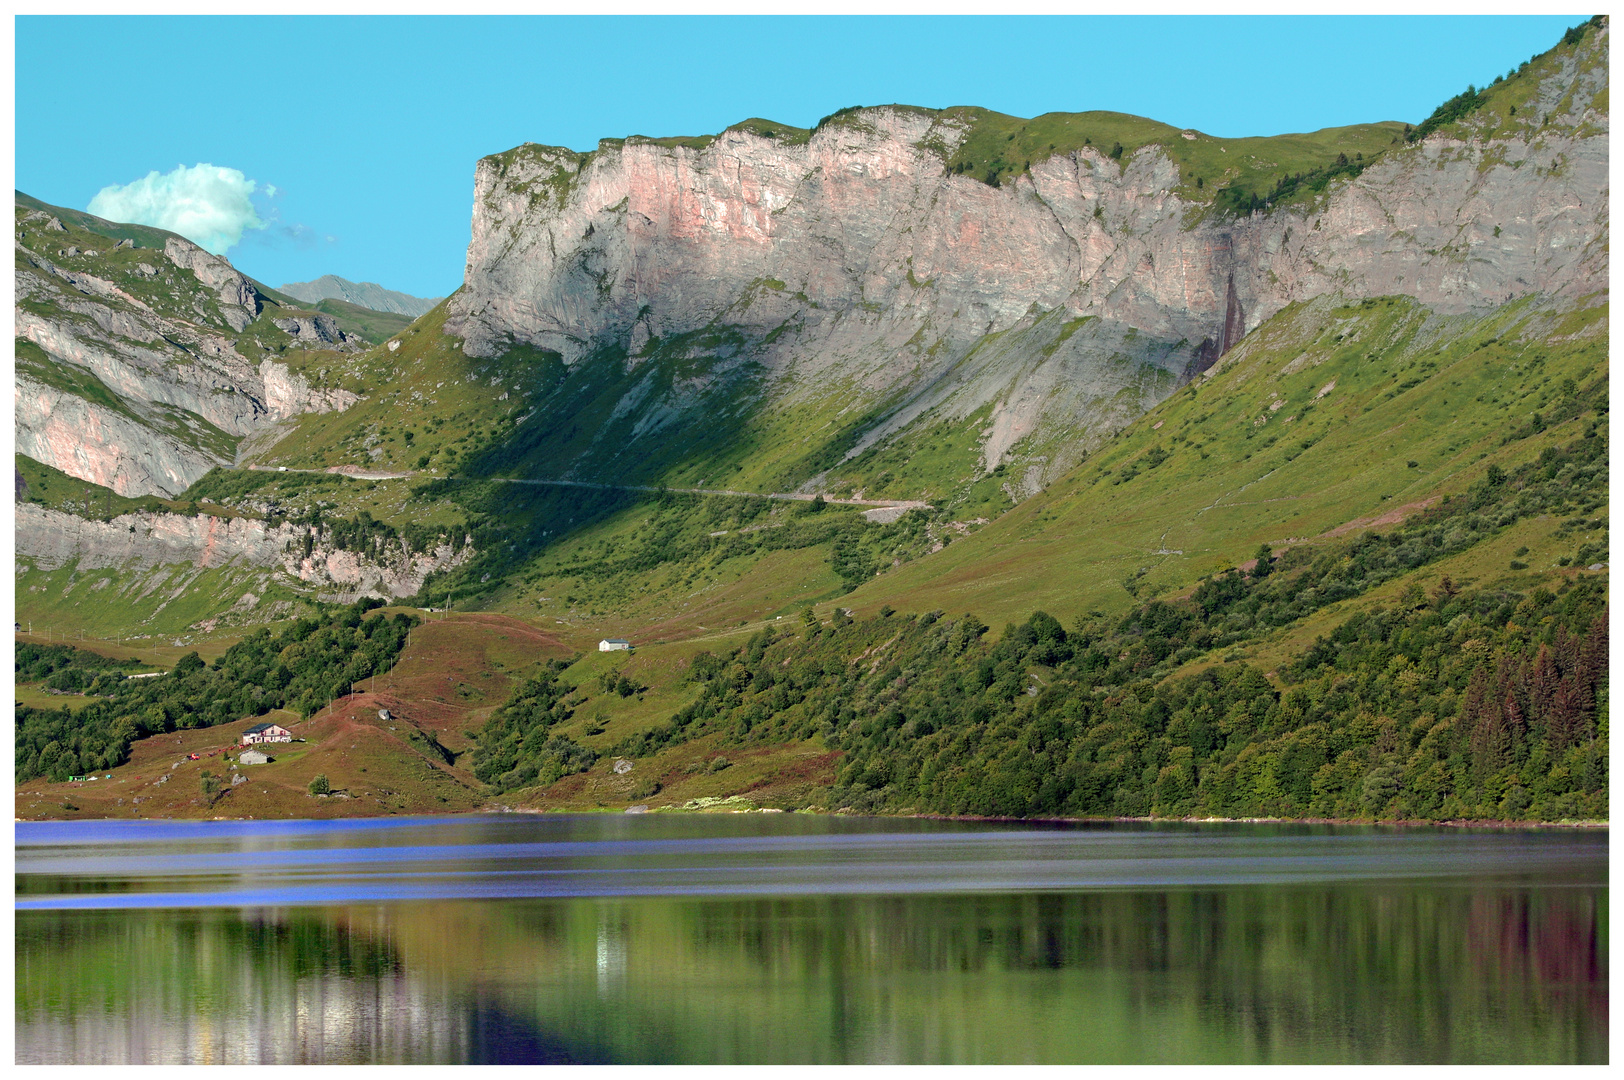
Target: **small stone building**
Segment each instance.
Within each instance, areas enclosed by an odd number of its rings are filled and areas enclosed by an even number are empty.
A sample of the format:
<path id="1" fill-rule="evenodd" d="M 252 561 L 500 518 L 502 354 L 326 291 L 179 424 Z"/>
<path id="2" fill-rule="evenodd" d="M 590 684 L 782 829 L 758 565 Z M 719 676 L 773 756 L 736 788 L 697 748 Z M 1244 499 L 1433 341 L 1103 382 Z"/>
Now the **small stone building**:
<path id="1" fill-rule="evenodd" d="M 238 765 L 246 765 L 265 764 L 272 760 L 268 755 L 261 751 L 253 749 L 249 749 L 242 752 L 238 758 Z"/>

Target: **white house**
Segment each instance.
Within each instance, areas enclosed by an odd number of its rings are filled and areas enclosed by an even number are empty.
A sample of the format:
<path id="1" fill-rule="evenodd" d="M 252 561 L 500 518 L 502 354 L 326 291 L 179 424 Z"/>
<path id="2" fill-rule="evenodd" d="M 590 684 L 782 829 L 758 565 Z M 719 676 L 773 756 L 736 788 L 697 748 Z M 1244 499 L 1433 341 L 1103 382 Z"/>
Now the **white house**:
<path id="1" fill-rule="evenodd" d="M 620 651 L 629 651 L 631 647 L 629 641 L 622 639 L 602 639 L 599 644 L 599 652 Z"/>
<path id="2" fill-rule="evenodd" d="M 276 724 L 268 723 L 262 723 L 250 727 L 243 732 L 241 738 L 242 745 L 277 742 L 292 742 L 292 736 L 291 731 Z"/>

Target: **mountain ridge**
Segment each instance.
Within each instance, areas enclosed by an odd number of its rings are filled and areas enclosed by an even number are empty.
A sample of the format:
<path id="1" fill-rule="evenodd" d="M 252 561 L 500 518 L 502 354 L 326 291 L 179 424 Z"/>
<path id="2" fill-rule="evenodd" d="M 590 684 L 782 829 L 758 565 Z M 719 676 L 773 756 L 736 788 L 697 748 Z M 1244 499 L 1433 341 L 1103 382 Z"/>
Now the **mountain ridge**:
<path id="1" fill-rule="evenodd" d="M 1329 292 L 1414 295 L 1444 312 L 1487 307 L 1530 292 L 1595 291 L 1603 277 L 1584 249 L 1604 230 L 1605 132 L 1586 135 L 1584 116 L 1605 82 L 1604 70 L 1558 54 L 1494 88 L 1469 122 L 1495 118 L 1492 145 L 1439 134 L 1411 145 L 1400 128 L 1346 129 L 1372 141 L 1316 149 L 1328 186 L 1315 193 L 1310 161 L 1299 173 L 1242 146 L 1279 140 L 1216 140 L 1166 127 L 1160 142 L 1071 131 L 1076 149 L 1028 159 L 990 183 L 953 164 L 983 133 L 959 112 L 884 106 L 838 114 L 804 138 L 745 124 L 708 139 L 606 140 L 588 154 L 528 144 L 482 160 L 477 169 L 473 234 L 464 286 L 448 301 L 446 330 L 469 356 L 494 358 L 515 343 L 558 355 L 576 385 L 596 366 L 607 410 L 622 418 L 614 440 L 580 451 L 539 443 L 523 467 L 585 477 L 664 457 L 654 449 L 677 418 L 726 408 L 772 452 L 803 441 L 779 417 L 818 408 L 864 418 L 799 461 L 780 458 L 757 484 L 830 484 L 845 477 L 838 468 L 927 414 L 955 425 L 989 409 L 978 429 L 983 473 L 1009 462 L 1017 499 L 1042 487 L 1127 420 L 1215 360 L 1218 349 L 1290 302 Z M 1193 186 L 1191 155 L 1224 158 L 1240 157 L 1225 188 Z M 1525 104 L 1552 95 L 1561 88 L 1567 127 L 1538 123 Z M 1224 191 L 1250 185 L 1244 213 L 1221 213 Z"/>
<path id="2" fill-rule="evenodd" d="M 547 664 L 502 673 L 514 694 L 458 746 L 491 796 L 528 806 L 657 805 L 760 789 L 794 807 L 982 813 L 1593 816 L 1605 793 L 1606 681 L 1595 681 L 1593 618 L 1605 602 L 1608 285 L 1606 19 L 1485 88 L 1449 101 L 1419 129 L 1365 124 L 1212 174 L 1240 145 L 1202 135 L 1101 113 L 1014 119 L 980 110 L 848 109 L 804 130 L 752 119 L 707 138 L 605 140 L 592 154 L 525 145 L 480 161 L 465 284 L 424 316 L 356 347 L 277 353 L 312 391 L 354 395 L 345 408 L 291 415 L 237 445 L 244 469 L 218 468 L 168 502 L 120 502 L 20 458 L 18 573 L 19 608 L 45 620 L 203 645 L 358 594 L 521 619 L 559 639 Z M 1555 728 L 1528 726 L 1526 689 L 1536 670 L 1571 687 Z M 33 364 L 71 401 L 103 400 L 61 347 Z M 876 521 L 837 499 L 926 503 Z M 637 656 L 596 654 L 602 636 L 632 638 Z M 635 784 L 607 774 L 615 754 L 637 759 Z M 1332 669 L 1344 663 L 1359 681 L 1352 701 Z"/>
<path id="3" fill-rule="evenodd" d="M 386 288 L 374 282 L 353 282 L 333 274 L 327 274 L 308 282 L 297 282 L 280 285 L 279 291 L 304 303 L 316 303 L 325 299 L 339 300 L 375 311 L 386 312 L 416 318 L 433 309 L 444 297 L 422 298 Z"/>

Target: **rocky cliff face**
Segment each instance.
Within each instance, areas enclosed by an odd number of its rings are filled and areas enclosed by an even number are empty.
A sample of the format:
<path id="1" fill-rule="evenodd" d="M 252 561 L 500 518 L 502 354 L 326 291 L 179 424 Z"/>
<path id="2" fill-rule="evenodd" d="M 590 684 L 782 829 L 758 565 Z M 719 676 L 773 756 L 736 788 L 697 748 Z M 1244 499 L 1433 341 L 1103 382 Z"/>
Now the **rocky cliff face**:
<path id="1" fill-rule="evenodd" d="M 21 368 L 14 377 L 14 398 L 18 424 L 14 451 L 119 493 L 180 492 L 209 471 L 219 459 L 184 438 L 154 439 L 153 428 L 163 422 L 184 425 L 185 416 L 178 410 L 163 410 L 149 402 L 143 413 L 106 407 L 32 378 Z"/>
<path id="2" fill-rule="evenodd" d="M 414 552 L 402 546 L 365 553 L 339 549 L 326 542 L 309 526 L 284 523 L 270 526 L 257 519 L 141 512 L 97 522 L 22 501 L 16 504 L 16 556 L 47 572 L 75 563 L 80 571 L 111 570 L 135 572 L 168 565 L 189 564 L 201 570 L 231 566 L 273 569 L 285 575 L 284 582 L 327 600 L 349 602 L 363 596 L 397 598 L 417 594 L 428 574 L 454 568 L 472 556 L 471 546 L 455 550 L 446 542 L 431 552 Z M 307 535 L 315 541 L 307 555 L 303 547 Z"/>
<path id="3" fill-rule="evenodd" d="M 863 109 L 797 139 L 740 126 L 699 147 L 646 140 L 605 141 L 591 154 L 529 144 L 479 162 L 464 288 L 450 300 L 447 328 L 471 356 L 495 356 L 517 342 L 556 352 L 571 366 L 622 348 L 631 367 L 669 340 L 706 328 L 731 327 L 740 341 L 718 360 L 745 357 L 763 367 L 765 400 L 782 403 L 836 391 L 877 416 L 847 457 L 923 418 L 963 419 L 987 408 L 982 457 L 989 470 L 1022 443 L 1026 491 L 1070 465 L 1085 447 L 1166 394 L 1284 306 L 1324 294 L 1413 296 L 1443 314 L 1490 307 L 1533 292 L 1573 298 L 1607 289 L 1607 119 L 1604 106 L 1606 29 L 1580 51 L 1551 56 L 1526 122 L 1492 138 L 1442 138 L 1395 146 L 1353 179 L 1335 179 L 1321 196 L 1231 217 L 1193 199 L 1167 146 L 1152 143 L 1119 160 L 1092 145 L 1047 157 L 997 187 L 944 167 L 972 132 L 961 117 L 908 108 Z M 656 432 L 675 415 L 698 421 L 681 387 L 635 386 L 623 404 Z"/>
<path id="4" fill-rule="evenodd" d="M 47 212 L 19 205 L 17 210 L 15 327 L 19 368 L 15 389 L 17 451 L 61 470 L 128 495 L 179 493 L 215 465 L 231 462 L 237 440 L 300 413 L 342 410 L 358 399 L 352 392 L 314 389 L 285 362 L 245 345 L 239 335 L 258 320 L 293 345 L 308 337 L 316 348 L 355 347 L 326 317 L 288 314 L 267 306 L 253 284 L 227 262 L 178 237 L 168 236 L 160 253 L 69 225 Z"/>

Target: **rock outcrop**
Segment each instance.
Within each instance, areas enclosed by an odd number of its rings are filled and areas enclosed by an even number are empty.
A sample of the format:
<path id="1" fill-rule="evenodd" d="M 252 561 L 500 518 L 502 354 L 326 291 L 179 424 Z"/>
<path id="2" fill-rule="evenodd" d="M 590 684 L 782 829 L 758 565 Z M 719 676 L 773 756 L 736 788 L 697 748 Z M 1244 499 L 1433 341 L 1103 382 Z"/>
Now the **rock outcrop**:
<path id="1" fill-rule="evenodd" d="M 702 328 L 732 327 L 742 342 L 731 354 L 761 364 L 769 401 L 838 387 L 884 414 L 851 453 L 925 415 L 964 418 L 990 406 L 984 461 L 990 470 L 1023 438 L 1045 465 L 1026 474 L 1027 490 L 1075 460 L 1075 449 L 1157 401 L 1287 304 L 1326 294 L 1413 296 L 1443 314 L 1490 307 L 1533 292 L 1576 297 L 1607 288 L 1607 146 L 1605 28 L 1589 38 L 1592 62 L 1561 55 L 1540 87 L 1549 111 L 1505 138 L 1398 143 L 1356 177 L 1334 179 L 1322 197 L 1229 217 L 1190 199 L 1169 150 L 1153 142 L 1120 160 L 1092 145 L 1047 157 L 996 186 L 944 167 L 970 133 L 962 116 L 903 107 L 860 109 L 799 136 L 739 125 L 699 147 L 676 140 L 606 140 L 592 153 L 528 144 L 478 163 L 464 288 L 449 301 L 446 327 L 472 356 L 494 356 L 517 342 L 556 352 L 574 366 L 614 345 L 635 361 L 647 348 Z M 680 393 L 642 390 L 628 410 L 683 412 Z"/>
<path id="2" fill-rule="evenodd" d="M 265 403 L 271 420 L 275 421 L 311 412 L 317 413 L 343 411 L 360 399 L 356 394 L 342 389 L 314 390 L 305 377 L 291 371 L 287 365 L 267 359 L 261 362 L 257 370 L 265 389 Z"/>
<path id="3" fill-rule="evenodd" d="M 118 410 L 39 382 L 20 369 L 14 379 L 15 412 L 18 419 L 14 451 L 126 496 L 158 492 L 174 494 L 184 490 L 219 463 L 216 457 L 180 439 L 153 439 L 153 427 L 166 420 L 183 426 L 185 417 L 170 409 L 167 418 L 156 408 L 148 408 L 148 417 L 138 417 L 132 409 Z"/>
<path id="4" fill-rule="evenodd" d="M 176 495 L 216 464 L 230 463 L 235 442 L 301 413 L 343 410 L 358 400 L 355 393 L 315 388 L 281 361 L 244 356 L 237 335 L 259 318 L 265 305 L 255 285 L 226 261 L 175 235 L 166 238 L 161 259 L 126 240 L 118 241 L 63 224 L 59 218 L 19 204 L 17 211 L 15 332 L 18 339 L 15 436 L 20 452 L 79 478 L 106 485 L 124 495 Z M 287 333 L 298 346 L 353 351 L 361 347 L 328 316 L 295 312 L 269 321 L 273 332 Z M 54 254 L 64 230 L 78 242 Z"/>
<path id="5" fill-rule="evenodd" d="M 430 573 L 455 568 L 474 554 L 470 545 L 455 551 L 448 541 L 431 552 L 414 552 L 400 545 L 366 554 L 337 548 L 322 541 L 310 526 L 284 523 L 270 526 L 258 519 L 139 512 L 97 522 L 23 501 L 16 504 L 17 556 L 46 571 L 74 564 L 81 571 L 103 570 L 136 571 L 185 563 L 200 569 L 234 566 L 274 569 L 284 583 L 318 595 L 323 599 L 347 602 L 363 596 L 398 598 L 416 594 Z M 307 555 L 303 549 L 306 536 L 317 538 Z"/>
<path id="6" fill-rule="evenodd" d="M 258 295 L 246 278 L 221 257 L 213 255 L 194 244 L 179 237 L 171 237 L 166 242 L 165 255 L 179 268 L 191 271 L 204 286 L 216 293 L 222 314 L 233 330 L 240 331 L 247 327 L 260 310 Z"/>
<path id="7" fill-rule="evenodd" d="M 366 343 L 340 329 L 336 321 L 329 316 L 319 315 L 300 315 L 273 319 L 272 324 L 293 338 L 300 347 L 331 349 L 341 351 L 363 351 Z"/>

